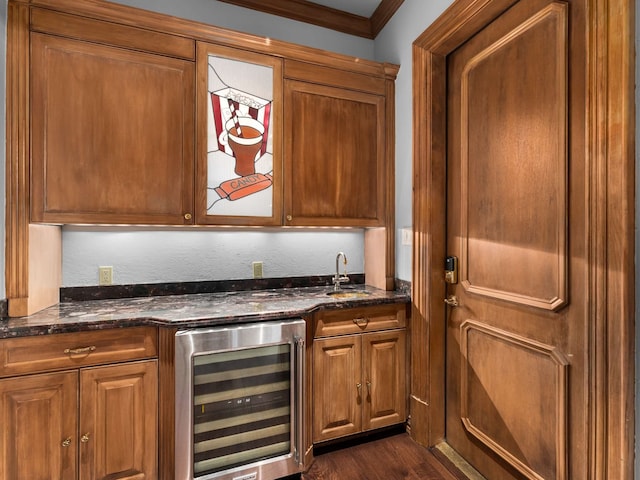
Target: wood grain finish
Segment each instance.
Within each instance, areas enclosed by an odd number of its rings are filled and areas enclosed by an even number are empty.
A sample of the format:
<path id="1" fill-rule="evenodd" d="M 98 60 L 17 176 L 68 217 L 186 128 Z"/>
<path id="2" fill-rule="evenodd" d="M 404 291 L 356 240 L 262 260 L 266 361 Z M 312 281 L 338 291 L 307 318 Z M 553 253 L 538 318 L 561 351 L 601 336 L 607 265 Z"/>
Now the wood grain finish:
<path id="1" fill-rule="evenodd" d="M 159 379 L 158 392 L 158 429 L 158 479 L 163 480 L 173 480 L 175 476 L 175 359 L 175 334 L 178 330 L 174 328 L 160 328 L 159 336 L 158 375 Z"/>
<path id="2" fill-rule="evenodd" d="M 407 397 L 407 366 L 406 331 L 406 304 L 392 304 L 342 310 L 317 311 L 313 319 L 313 328 L 307 329 L 313 334 L 312 395 L 313 442 L 317 443 L 391 425 L 403 423 L 406 419 Z"/>
<path id="3" fill-rule="evenodd" d="M 312 24 L 353 35 L 374 39 L 405 0 L 382 0 L 370 18 L 335 9 L 304 0 L 220 0 L 227 3 L 289 18 L 295 20 Z"/>
<path id="4" fill-rule="evenodd" d="M 126 335 L 119 329 L 59 334 L 52 336 L 41 336 L 14 338 L 0 340 L 0 377 L 55 370 L 154 357 L 157 353 L 157 330 L 152 327 L 133 327 L 126 330 Z"/>
<path id="5" fill-rule="evenodd" d="M 36 222 L 181 224 L 192 223 L 193 185 L 194 65 L 186 61 L 34 33 L 31 36 L 33 85 L 31 99 L 32 126 L 31 219 Z"/>
<path id="6" fill-rule="evenodd" d="M 32 8 L 30 22 L 31 31 L 51 34 L 125 48 L 190 60 L 195 60 L 195 42 L 191 39 L 113 23 L 54 11 L 40 8 Z"/>
<path id="7" fill-rule="evenodd" d="M 485 46 L 471 58 L 465 58 L 460 81 L 460 155 L 461 159 L 460 216 L 460 237 L 461 241 L 460 280 L 468 292 L 544 309 L 557 310 L 567 303 L 567 176 L 568 168 L 567 111 L 568 107 L 567 50 L 567 8 L 565 4 L 553 3 L 532 15 L 527 21 Z M 533 60 L 534 69 L 520 68 L 513 75 L 504 65 L 521 65 L 521 59 L 534 43 L 543 52 L 556 51 L 553 61 Z M 523 131 L 527 136 L 539 139 L 535 148 L 523 140 Z M 487 135 L 488 131 L 500 131 L 499 137 Z M 495 71 L 503 71 L 496 85 Z"/>
<path id="8" fill-rule="evenodd" d="M 313 330 L 315 338 L 322 337 L 375 331 L 399 328 L 404 328 L 406 325 L 406 306 L 403 304 L 390 304 L 370 307 L 351 308 L 344 310 L 328 310 L 320 312 L 315 315 L 314 328 Z"/>
<path id="9" fill-rule="evenodd" d="M 0 433 L 0 479 L 35 479 L 60 480 L 77 478 L 78 467 L 76 462 L 79 445 L 77 433 L 78 429 L 78 378 L 77 371 L 37 375 L 0 380 L 0 420 L 3 426 Z"/>
<path id="10" fill-rule="evenodd" d="M 385 200 L 384 194 L 385 152 L 384 97 L 304 82 L 285 80 L 285 131 L 289 132 L 290 138 L 285 147 L 285 216 L 287 225 L 370 226 L 380 226 L 384 224 Z"/>
<path id="11" fill-rule="evenodd" d="M 12 374 L 55 370 L 65 368 L 64 372 L 35 373 L 0 379 L 0 412 L 3 428 L 0 438 L 0 477 L 5 478 L 54 479 L 78 479 L 101 478 L 126 479 L 157 478 L 158 368 L 156 359 L 95 366 L 106 362 L 146 357 L 156 352 L 154 335 L 153 345 L 148 345 L 153 328 L 132 328 L 133 339 L 128 338 L 125 330 L 91 332 L 10 339 L 3 341 L 0 347 Z M 75 352 L 59 354 L 69 347 L 64 342 L 77 340 L 94 344 L 71 344 Z"/>
<path id="12" fill-rule="evenodd" d="M 391 425 L 403 423 L 406 419 L 406 365 L 405 330 L 389 330 L 381 332 L 358 335 L 345 335 L 314 340 L 313 375 L 313 443 L 325 441 Z"/>
<path id="13" fill-rule="evenodd" d="M 362 414 L 361 409 L 363 389 L 361 367 L 362 357 L 360 336 L 349 335 L 333 338 L 314 340 L 313 373 L 313 441 L 318 442 L 362 431 Z"/>
<path id="14" fill-rule="evenodd" d="M 363 430 L 369 430 L 402 423 L 406 420 L 406 358 L 406 332 L 402 330 L 367 334 L 362 336 L 363 372 L 364 385 L 363 390 L 365 397 L 363 404 Z"/>
<path id="15" fill-rule="evenodd" d="M 567 461 L 568 447 L 567 425 L 569 400 L 568 389 L 569 359 L 555 348 L 520 336 L 473 321 L 467 321 L 461 327 L 461 351 L 464 358 L 461 375 L 461 417 L 466 430 L 529 479 L 553 478 L 561 480 L 569 478 Z M 505 359 L 509 359 L 509 365 L 505 366 Z"/>
<path id="16" fill-rule="evenodd" d="M 366 441 L 353 444 L 347 444 L 346 448 L 332 450 L 317 456 L 315 462 L 308 471 L 302 474 L 301 480 L 469 480 L 454 465 L 442 458 L 437 449 L 427 449 L 414 442 L 407 434 L 401 433 L 391 436 L 386 435 L 379 438 L 369 436 Z"/>
<path id="17" fill-rule="evenodd" d="M 150 360 L 103 367 L 90 368 L 81 370 L 80 379 L 80 466 L 80 479 L 99 478 L 131 480 L 143 478 L 157 478 L 157 427 L 158 385 L 157 360 Z"/>
<path id="18" fill-rule="evenodd" d="M 586 261 L 586 287 L 579 293 L 589 299 L 589 314 L 581 321 L 589 343 L 577 354 L 589 360 L 583 372 L 590 388 L 584 392 L 589 408 L 582 420 L 588 423 L 589 430 L 585 456 L 569 454 L 570 477 L 633 479 L 633 285 L 633 213 L 634 191 L 630 182 L 634 177 L 633 142 L 633 9 L 628 2 L 613 0 L 596 0 L 589 3 L 588 13 L 580 17 L 588 26 L 588 34 L 580 34 L 579 22 L 570 21 L 569 42 L 575 42 L 572 52 L 579 54 L 572 79 L 586 82 L 570 83 L 579 100 L 570 100 L 570 114 L 577 114 L 576 121 L 584 121 L 585 130 L 569 142 L 578 158 L 584 158 L 584 168 L 575 166 L 569 179 L 582 174 L 587 188 L 581 192 L 570 190 L 569 198 L 589 198 L 585 209 L 576 210 L 576 215 L 588 219 Z M 478 1 L 456 1 L 414 44 L 414 210 L 414 252 L 412 332 L 412 435 L 426 445 L 434 445 L 446 437 L 443 422 L 445 399 L 443 393 L 445 360 L 442 298 L 445 292 L 441 264 L 446 251 L 441 227 L 444 223 L 446 152 L 446 58 L 468 39 L 516 2 L 510 0 Z M 581 12 L 586 2 L 569 2 L 569 13 Z M 571 374 L 569 383 L 574 385 L 580 376 Z M 580 443 L 569 441 L 569 451 Z M 582 275 L 572 272 L 572 280 Z"/>

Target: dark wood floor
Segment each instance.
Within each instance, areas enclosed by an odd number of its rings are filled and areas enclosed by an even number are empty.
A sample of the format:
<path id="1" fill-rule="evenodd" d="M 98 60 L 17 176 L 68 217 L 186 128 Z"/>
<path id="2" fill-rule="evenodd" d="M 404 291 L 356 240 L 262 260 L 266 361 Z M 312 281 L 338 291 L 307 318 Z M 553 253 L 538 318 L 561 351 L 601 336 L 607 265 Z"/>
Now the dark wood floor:
<path id="1" fill-rule="evenodd" d="M 315 454 L 315 460 L 308 472 L 302 474 L 301 480 L 456 480 L 467 479 L 456 468 L 437 452 L 433 452 L 417 444 L 405 433 L 394 433 L 370 441 L 352 444 L 338 448 L 329 448 L 324 451 L 316 449 Z"/>

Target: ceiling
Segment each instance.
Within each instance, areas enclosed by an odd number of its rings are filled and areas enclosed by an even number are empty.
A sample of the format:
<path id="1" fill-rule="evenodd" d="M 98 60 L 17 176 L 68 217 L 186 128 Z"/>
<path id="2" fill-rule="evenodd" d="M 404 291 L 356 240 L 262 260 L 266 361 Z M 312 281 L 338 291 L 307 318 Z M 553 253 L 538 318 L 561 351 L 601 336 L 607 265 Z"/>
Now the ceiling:
<path id="1" fill-rule="evenodd" d="M 223 2 L 320 26 L 349 34 L 371 39 L 374 39 L 405 0 L 316 0 L 312 1 L 304 0 L 218 0 Z"/>

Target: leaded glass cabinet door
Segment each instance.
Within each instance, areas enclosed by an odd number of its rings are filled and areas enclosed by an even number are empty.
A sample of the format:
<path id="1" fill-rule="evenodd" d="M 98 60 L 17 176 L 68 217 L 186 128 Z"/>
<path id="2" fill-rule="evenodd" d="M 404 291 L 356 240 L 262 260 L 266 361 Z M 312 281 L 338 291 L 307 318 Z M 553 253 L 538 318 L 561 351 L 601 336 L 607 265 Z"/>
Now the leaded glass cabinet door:
<path id="1" fill-rule="evenodd" d="M 197 87 L 196 130 L 197 158 L 196 165 L 197 212 L 196 224 L 252 225 L 280 225 L 282 220 L 282 60 L 277 57 L 199 42 L 197 49 Z"/>

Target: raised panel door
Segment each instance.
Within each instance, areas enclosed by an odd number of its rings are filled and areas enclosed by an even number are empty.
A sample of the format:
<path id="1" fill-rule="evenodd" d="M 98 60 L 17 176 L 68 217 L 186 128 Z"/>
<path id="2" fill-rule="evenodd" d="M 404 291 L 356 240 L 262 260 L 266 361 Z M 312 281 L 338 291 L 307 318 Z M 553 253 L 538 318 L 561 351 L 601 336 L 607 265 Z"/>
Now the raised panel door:
<path id="1" fill-rule="evenodd" d="M 80 479 L 138 480 L 145 479 L 151 480 L 157 478 L 157 414 L 158 398 L 157 361 L 151 360 L 110 366 L 82 369 L 80 375 Z"/>
<path id="2" fill-rule="evenodd" d="M 287 136 L 285 146 L 285 225 L 380 226 L 384 225 L 385 199 L 384 195 L 385 121 L 385 101 L 384 96 L 291 80 L 285 80 L 285 131 Z"/>
<path id="3" fill-rule="evenodd" d="M 589 197 L 584 152 L 583 96 L 575 67 L 571 28 L 579 8 L 578 4 L 543 0 L 521 0 L 448 56 L 447 254 L 459 258 L 459 283 L 447 285 L 446 398 L 446 436 L 448 443 L 486 478 L 566 480 L 589 477 L 585 461 L 587 397 L 587 328 L 590 319 L 588 255 L 586 201 Z"/>
<path id="4" fill-rule="evenodd" d="M 406 418 L 406 404 L 407 400 L 406 383 L 406 347 L 405 349 L 406 335 L 404 330 L 364 334 L 362 335 L 364 395 L 365 399 L 363 403 L 363 430 L 373 429 L 404 422 Z"/>
<path id="5" fill-rule="evenodd" d="M 362 395 L 361 372 L 361 342 L 360 335 L 349 335 L 318 340 L 314 340 L 313 345 L 313 441 L 318 442 L 355 433 L 361 431 L 361 411 Z"/>
<path id="6" fill-rule="evenodd" d="M 75 479 L 77 474 L 77 390 L 78 380 L 77 371 L 36 375 L 0 380 L 0 470 L 0 479 L 51 480 Z"/>
<path id="7" fill-rule="evenodd" d="M 31 221 L 61 223 L 110 223 L 193 224 L 194 62 L 48 35 L 31 33 L 31 125 L 32 142 L 31 175 Z"/>

